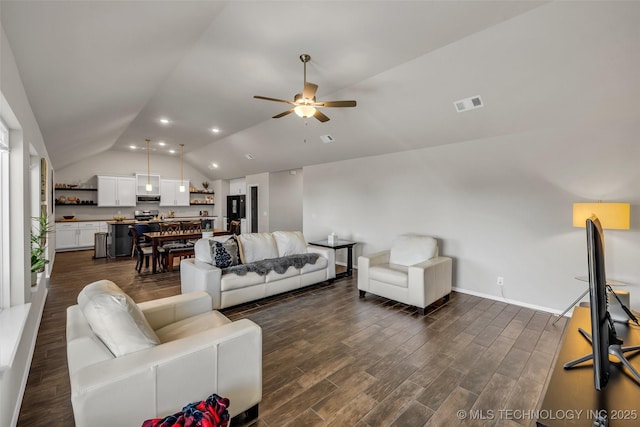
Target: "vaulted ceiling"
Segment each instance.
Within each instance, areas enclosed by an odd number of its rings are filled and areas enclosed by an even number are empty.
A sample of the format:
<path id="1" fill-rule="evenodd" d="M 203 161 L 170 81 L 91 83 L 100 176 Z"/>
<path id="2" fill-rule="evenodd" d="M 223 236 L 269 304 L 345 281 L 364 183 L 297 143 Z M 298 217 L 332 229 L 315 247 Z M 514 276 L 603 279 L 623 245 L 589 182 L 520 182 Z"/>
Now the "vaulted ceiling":
<path id="1" fill-rule="evenodd" d="M 233 178 L 255 173 L 299 168 L 306 165 L 452 143 L 592 121 L 638 117 L 640 53 L 640 2 L 414 1 L 1 1 L 0 17 L 54 167 L 60 169 L 107 150 L 131 151 L 131 146 L 145 147 L 145 138 L 151 138 L 154 151 L 160 155 L 184 142 L 186 160 L 210 178 Z M 306 79 L 319 85 L 318 100 L 356 99 L 357 108 L 323 109 L 331 121 L 304 120 L 293 114 L 276 120 L 270 117 L 287 109 L 288 105 L 254 99 L 253 95 L 290 99 L 302 89 L 303 69 L 299 54 L 311 54 Z M 481 95 L 486 107 L 458 114 L 452 102 L 475 95 Z M 323 144 L 321 135 L 331 135 L 336 142 Z"/>

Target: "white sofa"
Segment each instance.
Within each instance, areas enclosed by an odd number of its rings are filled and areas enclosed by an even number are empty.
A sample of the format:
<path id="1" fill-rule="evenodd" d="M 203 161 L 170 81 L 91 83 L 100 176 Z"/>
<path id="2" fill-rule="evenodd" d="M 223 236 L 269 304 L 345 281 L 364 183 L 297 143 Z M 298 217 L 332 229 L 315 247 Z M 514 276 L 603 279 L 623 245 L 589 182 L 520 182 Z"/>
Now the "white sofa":
<path id="1" fill-rule="evenodd" d="M 141 426 L 144 420 L 171 415 L 179 411 L 187 404 L 205 399 L 214 393 L 230 399 L 229 413 L 231 417 L 244 412 L 256 416 L 262 393 L 262 334 L 259 326 L 247 319 L 232 322 L 218 312 L 213 310 L 210 296 L 204 292 L 180 295 L 136 304 L 112 282 L 105 280 L 89 284 L 78 296 L 79 304 L 67 308 L 67 355 L 71 387 L 71 397 L 76 427 L 125 426 Z"/>
<path id="2" fill-rule="evenodd" d="M 448 300 L 452 289 L 452 262 L 451 258 L 439 256 L 437 241 L 433 237 L 414 235 L 402 235 L 395 239 L 390 250 L 383 251 L 358 258 L 358 287 L 361 297 L 365 296 L 367 292 L 409 305 L 417 307 L 423 316 L 427 307 L 441 298 Z"/>
<path id="3" fill-rule="evenodd" d="M 325 281 L 335 279 L 335 250 L 307 244 L 301 232 L 277 231 L 272 233 L 247 233 L 236 236 L 243 264 L 247 266 L 266 260 L 285 258 L 293 255 L 318 254 L 317 261 L 299 267 L 291 266 L 281 273 L 270 271 L 266 274 L 260 274 L 252 271 L 242 275 L 233 273 L 216 266 L 215 255 L 212 254 L 213 241 L 228 239 L 228 235 L 210 239 L 202 239 L 195 243 L 195 258 L 185 259 L 180 263 L 182 293 L 206 290 L 211 295 L 214 309 L 220 309 L 260 299 Z"/>

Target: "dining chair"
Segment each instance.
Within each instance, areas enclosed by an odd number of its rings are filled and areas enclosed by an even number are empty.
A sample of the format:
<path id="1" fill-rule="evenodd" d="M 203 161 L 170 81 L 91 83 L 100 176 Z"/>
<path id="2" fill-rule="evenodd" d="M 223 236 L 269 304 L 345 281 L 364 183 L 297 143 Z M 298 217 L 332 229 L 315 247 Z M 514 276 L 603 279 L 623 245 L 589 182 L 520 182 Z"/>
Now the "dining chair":
<path id="1" fill-rule="evenodd" d="M 240 234 L 240 221 L 235 220 L 231 220 L 229 224 L 229 231 L 233 234 L 237 235 Z"/>
<path id="2" fill-rule="evenodd" d="M 178 222 L 160 222 L 159 225 L 160 232 L 163 234 L 171 233 L 175 233 L 179 231 L 180 231 L 180 223 Z"/>
<path id="3" fill-rule="evenodd" d="M 202 225 L 201 221 L 184 221 L 180 223 L 181 229 L 184 231 L 201 231 L 202 229 Z"/>
<path id="4" fill-rule="evenodd" d="M 193 244 L 188 243 L 183 239 L 176 239 L 176 240 L 164 242 L 162 246 L 163 252 L 161 265 L 163 270 L 168 271 L 173 271 L 173 264 L 174 258 L 179 257 L 180 259 L 184 256 L 188 256 L 193 254 Z M 171 234 L 180 232 L 182 227 L 181 222 L 164 222 L 159 224 L 161 234 Z"/>
<path id="5" fill-rule="evenodd" d="M 145 237 L 141 234 L 147 231 L 142 231 L 144 226 L 137 225 L 128 227 L 132 236 L 133 246 L 133 252 L 136 257 L 137 262 L 135 268 L 140 274 L 143 263 L 147 269 L 149 266 L 149 258 L 152 257 L 153 251 L 151 244 L 145 242 Z M 164 248 L 158 248 L 159 254 L 160 256 L 158 262 L 164 257 Z"/>

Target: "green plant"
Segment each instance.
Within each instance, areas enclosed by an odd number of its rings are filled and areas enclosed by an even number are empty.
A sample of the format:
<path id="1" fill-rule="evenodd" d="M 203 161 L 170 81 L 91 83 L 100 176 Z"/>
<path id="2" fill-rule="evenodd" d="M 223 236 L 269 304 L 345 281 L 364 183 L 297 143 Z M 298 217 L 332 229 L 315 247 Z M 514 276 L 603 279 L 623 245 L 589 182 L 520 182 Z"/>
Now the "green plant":
<path id="1" fill-rule="evenodd" d="M 54 231 L 53 226 L 49 223 L 47 215 L 42 212 L 39 217 L 32 217 L 34 224 L 32 227 L 30 240 L 31 242 L 31 272 L 40 272 L 44 270 L 44 266 L 50 261 L 45 258 L 47 243 L 47 234 Z"/>
<path id="2" fill-rule="evenodd" d="M 208 189 L 209 185 L 209 182 L 207 181 L 203 181 L 205 182 L 202 182 L 203 187 L 205 190 Z"/>

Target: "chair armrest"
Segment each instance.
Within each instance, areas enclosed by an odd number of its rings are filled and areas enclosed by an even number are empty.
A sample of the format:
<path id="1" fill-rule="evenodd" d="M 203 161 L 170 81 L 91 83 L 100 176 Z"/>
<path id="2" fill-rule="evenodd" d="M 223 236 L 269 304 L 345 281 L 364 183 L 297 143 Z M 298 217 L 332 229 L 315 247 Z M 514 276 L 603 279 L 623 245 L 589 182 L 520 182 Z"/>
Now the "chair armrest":
<path id="1" fill-rule="evenodd" d="M 260 327 L 248 319 L 242 319 L 237 321 L 201 332 L 190 336 L 85 367 L 70 375 L 71 385 L 71 397 L 77 426 L 101 425 L 108 419 L 110 425 L 140 425 L 145 419 L 167 415 L 180 411 L 187 403 L 202 400 L 214 392 L 231 400 L 229 410 L 232 417 L 260 402 L 262 395 L 262 333 Z"/>
<path id="2" fill-rule="evenodd" d="M 374 265 L 385 264 L 389 264 L 390 254 L 390 250 L 386 250 L 366 255 L 362 255 L 358 257 L 358 268 L 361 268 L 361 262 L 363 263 L 362 267 L 369 267 Z"/>
<path id="3" fill-rule="evenodd" d="M 210 295 L 204 291 L 191 292 L 154 300 L 137 304 L 145 316 L 151 327 L 156 330 L 169 324 L 200 314 L 207 312 L 212 310 L 212 300 Z"/>
<path id="4" fill-rule="evenodd" d="M 335 268 L 335 249 L 311 245 L 307 245 L 307 249 L 309 253 L 317 253 L 322 256 L 328 260 L 327 270 L 328 269 L 327 275 L 327 279 L 333 279 L 336 277 Z"/>
<path id="5" fill-rule="evenodd" d="M 379 252 L 366 255 L 362 255 L 358 257 L 357 282 L 357 286 L 359 290 L 365 291 L 369 291 L 369 267 L 380 264 L 386 264 L 389 262 L 390 252 L 389 250 Z"/>
<path id="6" fill-rule="evenodd" d="M 220 268 L 208 263 L 189 258 L 190 259 L 183 259 L 180 264 L 181 290 L 182 294 L 199 291 L 207 291 L 211 297 L 213 309 L 221 309 L 221 278 L 222 272 Z"/>
<path id="7" fill-rule="evenodd" d="M 410 297 L 412 301 L 421 301 L 423 308 L 450 293 L 452 289 L 452 258 L 439 256 L 423 262 L 413 265 L 408 268 L 408 285 Z"/>

